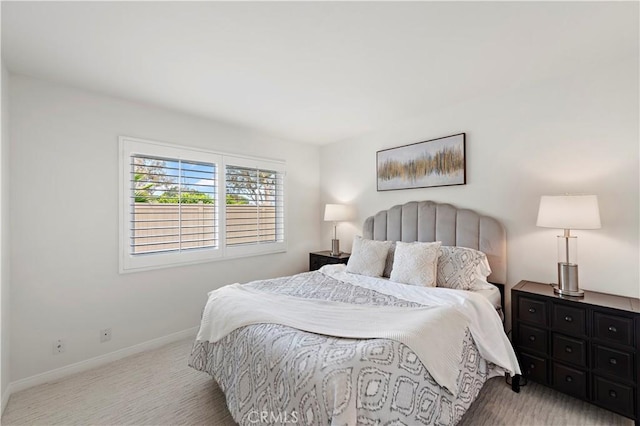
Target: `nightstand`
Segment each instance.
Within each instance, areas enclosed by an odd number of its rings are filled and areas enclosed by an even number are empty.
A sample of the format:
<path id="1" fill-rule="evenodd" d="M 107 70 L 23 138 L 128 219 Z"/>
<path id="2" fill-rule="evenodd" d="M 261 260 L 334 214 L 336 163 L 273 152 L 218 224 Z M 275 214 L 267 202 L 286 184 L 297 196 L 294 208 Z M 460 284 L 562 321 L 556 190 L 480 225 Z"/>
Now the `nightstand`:
<path id="1" fill-rule="evenodd" d="M 521 280 L 512 290 L 512 310 L 513 342 L 520 364 L 523 375 L 529 379 L 635 420 L 637 426 L 640 420 L 640 393 L 638 387 L 640 380 L 640 299 L 618 296 L 586 291 L 583 298 L 563 297 L 555 294 L 552 285 Z"/>
<path id="2" fill-rule="evenodd" d="M 330 250 L 325 251 L 313 252 L 309 254 L 309 270 L 312 271 L 316 270 L 327 264 L 346 264 L 350 256 L 350 253 L 344 253 L 344 252 L 337 256 L 332 256 Z"/>

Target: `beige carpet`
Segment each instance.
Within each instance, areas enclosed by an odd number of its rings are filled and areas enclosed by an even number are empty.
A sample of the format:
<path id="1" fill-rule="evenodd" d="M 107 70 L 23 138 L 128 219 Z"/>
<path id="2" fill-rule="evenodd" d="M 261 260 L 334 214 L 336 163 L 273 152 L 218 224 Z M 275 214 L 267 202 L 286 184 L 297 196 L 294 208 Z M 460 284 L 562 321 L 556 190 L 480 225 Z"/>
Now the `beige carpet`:
<path id="1" fill-rule="evenodd" d="M 208 375 L 193 370 L 186 365 L 191 345 L 191 339 L 174 343 L 155 350 L 129 357 L 102 367 L 68 377 L 59 381 L 34 387 L 12 395 L 2 418 L 3 425 L 234 425 L 226 406 L 223 395 L 215 383 Z M 633 421 L 532 383 L 522 389 L 520 394 L 513 393 L 500 377 L 486 383 L 480 396 L 467 413 L 459 425 L 632 425 Z"/>

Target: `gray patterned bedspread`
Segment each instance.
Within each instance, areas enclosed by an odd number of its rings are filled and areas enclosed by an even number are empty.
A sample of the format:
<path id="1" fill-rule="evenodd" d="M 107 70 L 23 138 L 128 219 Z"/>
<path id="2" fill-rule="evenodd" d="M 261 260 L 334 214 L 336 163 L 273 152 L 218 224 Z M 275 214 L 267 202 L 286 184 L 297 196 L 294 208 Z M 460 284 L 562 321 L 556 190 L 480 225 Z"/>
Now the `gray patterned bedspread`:
<path id="1" fill-rule="evenodd" d="M 349 339 L 315 334 L 276 324 L 257 324 L 237 329 L 218 342 L 195 341 L 188 364 L 195 369 L 208 373 L 215 379 L 226 396 L 228 407 L 235 421 L 243 425 L 267 424 L 404 425 L 428 424 L 455 425 L 476 398 L 488 378 L 503 374 L 503 370 L 481 358 L 468 329 L 465 336 L 456 397 L 437 384 L 412 350 L 399 342 L 383 339 Z M 261 291 L 313 299 L 322 299 L 357 304 L 412 307 L 419 304 L 336 280 L 317 271 L 245 284 Z"/>

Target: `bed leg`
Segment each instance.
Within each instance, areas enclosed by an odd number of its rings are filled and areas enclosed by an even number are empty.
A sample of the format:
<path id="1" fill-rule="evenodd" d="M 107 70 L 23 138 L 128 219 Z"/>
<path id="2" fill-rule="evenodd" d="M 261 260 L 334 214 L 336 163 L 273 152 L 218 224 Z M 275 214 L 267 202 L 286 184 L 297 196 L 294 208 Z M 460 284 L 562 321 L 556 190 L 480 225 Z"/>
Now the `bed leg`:
<path id="1" fill-rule="evenodd" d="M 512 386 L 512 391 L 519 393 L 520 391 L 520 375 L 515 375 L 511 378 L 512 382 L 511 384 Z"/>

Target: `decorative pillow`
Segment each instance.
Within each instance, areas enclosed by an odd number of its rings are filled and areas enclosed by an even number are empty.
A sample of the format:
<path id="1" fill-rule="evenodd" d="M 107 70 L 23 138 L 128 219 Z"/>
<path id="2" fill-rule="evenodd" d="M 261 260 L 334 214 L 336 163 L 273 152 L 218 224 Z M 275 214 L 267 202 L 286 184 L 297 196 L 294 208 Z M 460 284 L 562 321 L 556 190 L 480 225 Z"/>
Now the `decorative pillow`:
<path id="1" fill-rule="evenodd" d="M 388 278 L 390 277 L 393 266 L 394 259 L 396 246 L 396 241 L 392 242 L 391 243 L 386 261 L 385 269 L 384 269 L 382 277 Z"/>
<path id="2" fill-rule="evenodd" d="M 441 254 L 438 260 L 437 273 L 437 286 L 455 289 L 468 290 L 474 289 L 477 285 L 477 281 L 486 283 L 486 277 L 492 273 L 486 256 L 483 252 L 469 248 L 448 246 L 442 246 L 440 249 Z"/>
<path id="3" fill-rule="evenodd" d="M 393 267 L 390 277 L 391 281 L 400 283 L 430 287 L 436 287 L 437 262 L 441 243 L 441 241 L 428 243 L 419 242 L 411 243 L 397 242 L 396 244 Z"/>
<path id="4" fill-rule="evenodd" d="M 387 241 L 378 241 L 365 239 L 357 235 L 353 242 L 352 251 L 346 267 L 346 272 L 376 277 L 380 277 L 384 270 L 388 253 L 391 242 Z"/>

